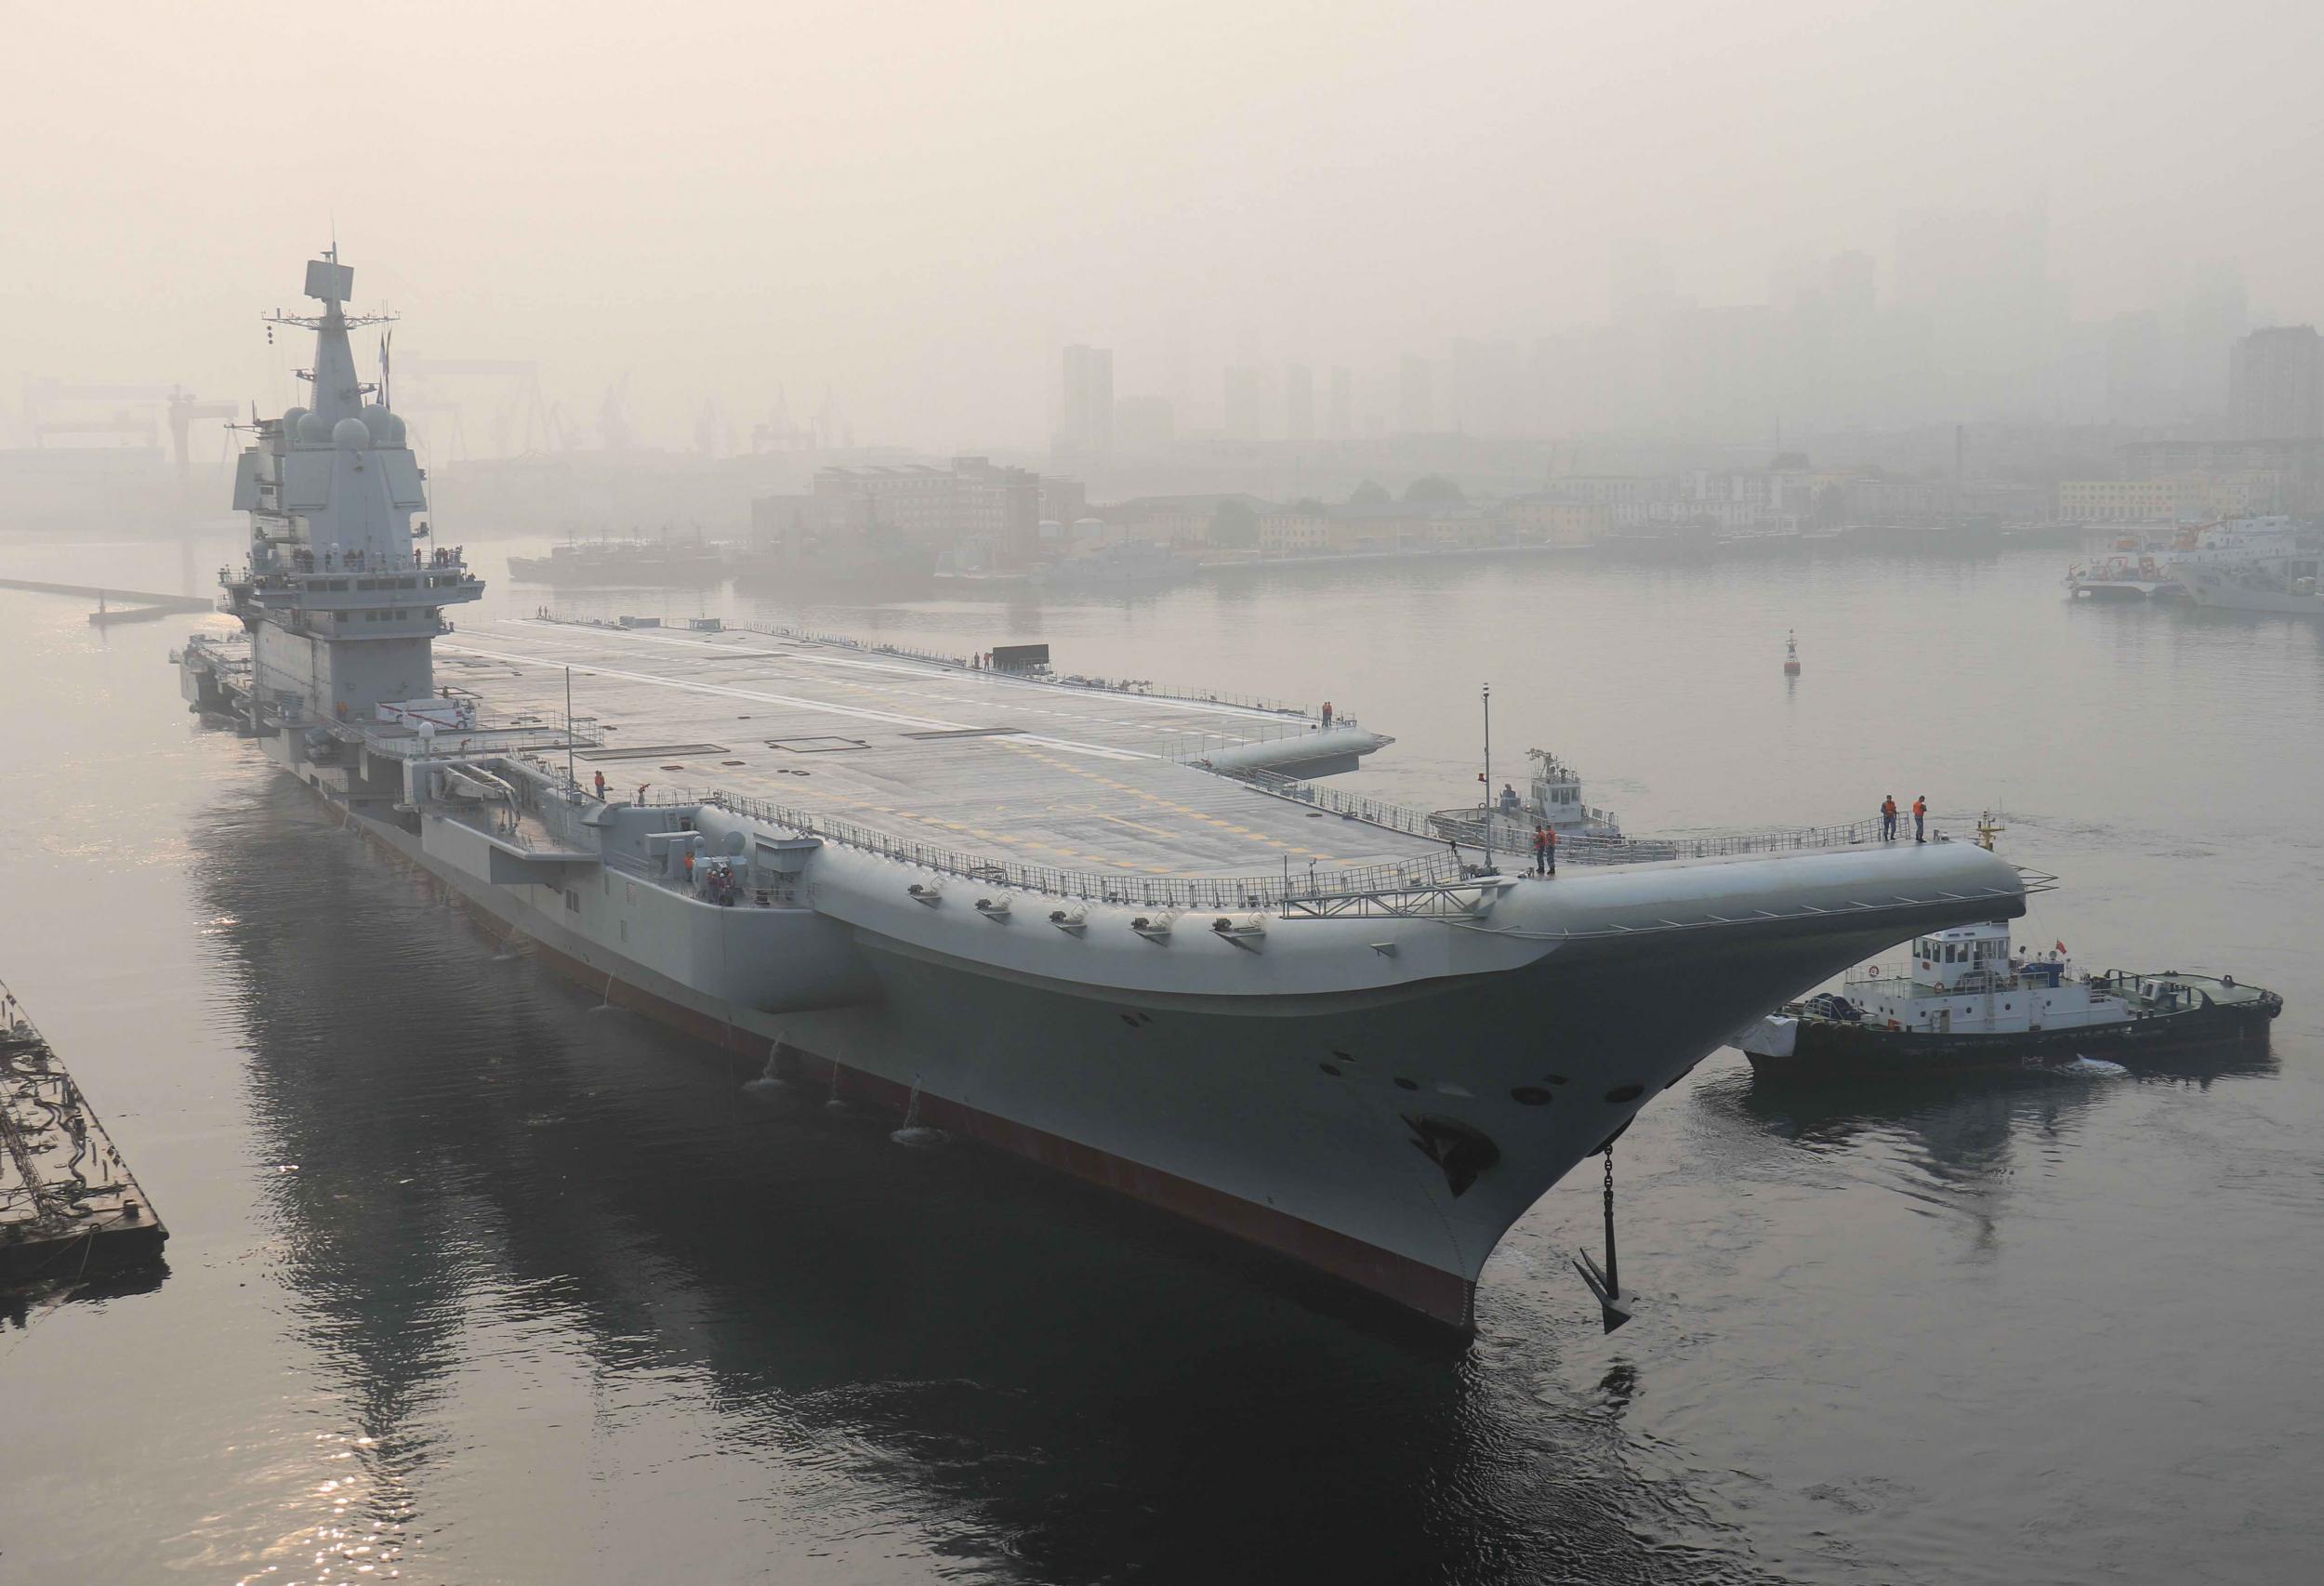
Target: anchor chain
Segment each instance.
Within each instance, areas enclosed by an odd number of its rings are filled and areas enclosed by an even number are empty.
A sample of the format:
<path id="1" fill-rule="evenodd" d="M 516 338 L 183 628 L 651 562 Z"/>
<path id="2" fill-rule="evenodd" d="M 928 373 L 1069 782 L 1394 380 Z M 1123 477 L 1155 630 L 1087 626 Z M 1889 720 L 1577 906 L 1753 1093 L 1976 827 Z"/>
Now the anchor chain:
<path id="1" fill-rule="evenodd" d="M 1604 1173 L 1604 1216 L 1605 1241 L 1605 1259 L 1602 1269 L 1586 1249 L 1575 1252 L 1574 1266 L 1600 1302 L 1604 1331 L 1609 1334 L 1631 1319 L 1631 1305 L 1620 1289 L 1616 1238 L 1614 1203 L 1613 1143 L 1609 1141 L 1603 1151 L 1605 1160 Z"/>
<path id="2" fill-rule="evenodd" d="M 1605 1239 L 1605 1256 L 1604 1274 L 1609 1297 L 1618 1299 L 1620 1294 L 1615 1229 L 1614 1147 L 1610 1142 L 1604 1152 L 1604 1207 Z"/>

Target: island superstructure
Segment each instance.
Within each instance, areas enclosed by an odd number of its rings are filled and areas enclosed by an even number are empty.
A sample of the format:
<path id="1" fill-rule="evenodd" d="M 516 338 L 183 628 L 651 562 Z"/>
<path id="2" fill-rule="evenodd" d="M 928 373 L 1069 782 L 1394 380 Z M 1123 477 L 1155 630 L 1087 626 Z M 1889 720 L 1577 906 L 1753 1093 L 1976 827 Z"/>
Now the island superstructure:
<path id="1" fill-rule="evenodd" d="M 800 1079 L 1027 1156 L 1284 1252 L 1459 1328 L 1471 1326 L 1480 1270 L 1509 1224 L 1736 1029 L 1849 965 L 1914 933 L 2023 912 L 2018 872 L 1973 844 L 1934 842 L 1586 867 L 1550 880 L 1496 874 L 1433 835 L 1426 815 L 1320 795 L 1302 779 L 1348 770 L 1391 741 L 1367 725 L 1200 693 L 1082 685 L 803 632 L 498 618 L 451 627 L 442 614 L 482 593 L 457 552 L 413 550 L 423 486 L 398 418 L 354 379 L 343 307 L 352 284 L 335 258 L 310 269 L 317 341 L 315 406 L 260 427 L 236 490 L 253 517 L 252 564 L 225 577 L 243 636 L 196 636 L 180 656 L 189 702 L 231 720 L 374 840 L 423 869 L 540 959 L 628 1005 Z"/>

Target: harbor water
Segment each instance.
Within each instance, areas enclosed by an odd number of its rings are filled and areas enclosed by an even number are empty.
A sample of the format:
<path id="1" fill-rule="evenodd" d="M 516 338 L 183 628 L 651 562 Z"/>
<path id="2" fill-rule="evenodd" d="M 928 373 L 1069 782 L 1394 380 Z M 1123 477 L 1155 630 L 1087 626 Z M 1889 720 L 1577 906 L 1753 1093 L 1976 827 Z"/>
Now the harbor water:
<path id="1" fill-rule="evenodd" d="M 1063 671 L 1332 703 L 1398 741 L 1339 786 L 1436 808 L 1476 797 L 1489 681 L 1494 782 L 1525 783 L 1526 747 L 1554 748 L 1633 832 L 1845 821 L 1926 794 L 1934 828 L 1958 840 L 1991 808 L 2008 857 L 2059 877 L 2018 932 L 2086 966 L 2226 971 L 2286 996 L 2269 1048 L 2086 1072 L 1801 1092 L 1768 1088 L 1723 1050 L 1644 1112 L 1616 1152 L 1623 1267 L 1638 1319 L 1608 1338 L 1567 1256 L 1599 1241 L 1599 1165 L 1589 1162 L 1521 1221 L 1486 1270 L 1473 1342 L 1434 1345 L 1219 1239 L 976 1148 L 895 1143 L 896 1118 L 839 1113 L 504 953 L 422 879 L 384 861 L 239 740 L 187 715 L 165 655 L 200 616 L 97 629 L 74 600 L 0 590 L 0 713 L 17 832 L 0 852 L 0 962 L 172 1230 L 165 1275 L 0 1312 L 0 1581 L 2296 1581 L 2324 1554 L 2324 1377 L 2312 1359 L 2324 1295 L 2323 626 L 2181 608 L 2069 604 L 2060 551 L 1641 565 L 1541 557 L 1237 574 L 1150 594 L 869 601 L 713 590 L 571 593 L 510 586 L 497 559 L 515 543 L 475 548 L 495 608 L 786 623 L 953 654 L 1046 640 Z M 197 590 L 239 537 L 225 524 L 210 539 L 102 545 L 0 536 L 0 572 L 29 578 Z"/>

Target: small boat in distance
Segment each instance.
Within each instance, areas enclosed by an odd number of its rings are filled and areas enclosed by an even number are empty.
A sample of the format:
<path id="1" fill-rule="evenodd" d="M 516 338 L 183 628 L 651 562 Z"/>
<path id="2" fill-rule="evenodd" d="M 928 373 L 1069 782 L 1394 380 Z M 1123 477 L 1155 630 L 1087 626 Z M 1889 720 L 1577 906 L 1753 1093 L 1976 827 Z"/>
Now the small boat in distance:
<path id="1" fill-rule="evenodd" d="M 2281 997 L 2234 979 L 2164 971 L 2075 975 L 2062 943 L 2050 954 L 2014 953 L 2007 923 L 1994 921 L 1948 929 L 1913 939 L 1910 960 L 1900 970 L 1870 966 L 1841 987 L 1781 1008 L 1750 1026 L 1736 1040 L 1757 1074 L 1768 1077 L 1831 1078 L 1895 1077 L 2010 1066 L 2061 1066 L 2086 1058 L 2266 1039 L 2268 1024 L 2281 1011 Z"/>
<path id="2" fill-rule="evenodd" d="M 1786 678 L 1796 678 L 1801 675 L 1802 668 L 1798 652 L 1796 630 L 1788 632 L 1787 642 L 1787 655 L 1783 668 Z"/>
<path id="3" fill-rule="evenodd" d="M 2119 601 L 2178 598 L 2183 592 L 2172 580 L 2169 553 L 2122 551 L 2069 568 L 2066 582 L 2071 598 Z"/>

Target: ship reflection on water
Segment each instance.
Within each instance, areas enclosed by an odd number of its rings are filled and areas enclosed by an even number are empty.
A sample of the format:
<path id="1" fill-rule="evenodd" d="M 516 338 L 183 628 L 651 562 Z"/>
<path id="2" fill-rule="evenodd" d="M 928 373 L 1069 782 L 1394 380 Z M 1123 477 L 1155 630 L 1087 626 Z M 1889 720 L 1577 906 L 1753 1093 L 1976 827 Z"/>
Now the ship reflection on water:
<path id="1" fill-rule="evenodd" d="M 1670 1503 L 1627 1474 L 1618 1435 L 1548 1435 L 1526 1422 L 1556 1391 L 1491 1392 L 1472 1354 L 1423 1346 L 1339 1312 L 1271 1262 L 1159 1216 L 983 1151 L 898 1149 L 884 1120 L 833 1115 L 818 1091 L 744 1092 L 757 1069 L 625 1014 L 590 1018 L 595 998 L 496 949 L 418 877 L 337 830 L 296 785 L 277 779 L 196 827 L 197 873 L 240 994 L 254 1109 L 283 1168 L 271 1188 L 280 1277 L 306 1338 L 340 1381 L 352 1421 L 325 1515 L 286 1546 L 338 1529 L 385 1550 L 441 1529 L 507 1532 L 511 1513 L 583 1514 L 610 1482 L 653 1516 L 619 1533 L 540 1520 L 538 1545 L 594 1577 L 634 1548 L 640 1566 L 680 1527 L 689 1559 L 833 1560 L 877 1534 L 880 1555 L 1071 1580 L 1114 1575 L 1133 1559 L 1164 1579 L 1674 1578 L 1637 1522 Z M 1621 1368 L 1562 1409 L 1584 1428 L 1618 1414 L 1635 1385 Z"/>
<path id="2" fill-rule="evenodd" d="M 1843 1149 L 1857 1135 L 1875 1132 L 1916 1140 L 1934 1171 L 1970 1182 L 2005 1161 L 2014 1139 L 2023 1132 L 2053 1135 L 2070 1130 L 2077 1114 L 2102 1103 L 2117 1086 L 2184 1084 L 2207 1089 L 2215 1079 L 2273 1076 L 2280 1066 L 2264 1034 L 2261 1038 L 2211 1047 L 2125 1055 L 2119 1062 L 2080 1071 L 2034 1066 L 2019 1071 L 2000 1069 L 1920 1077 L 1871 1074 L 1853 1080 L 1798 1082 L 1741 1074 L 1729 1083 L 1729 1102 L 1771 1134 L 1815 1152 Z"/>

